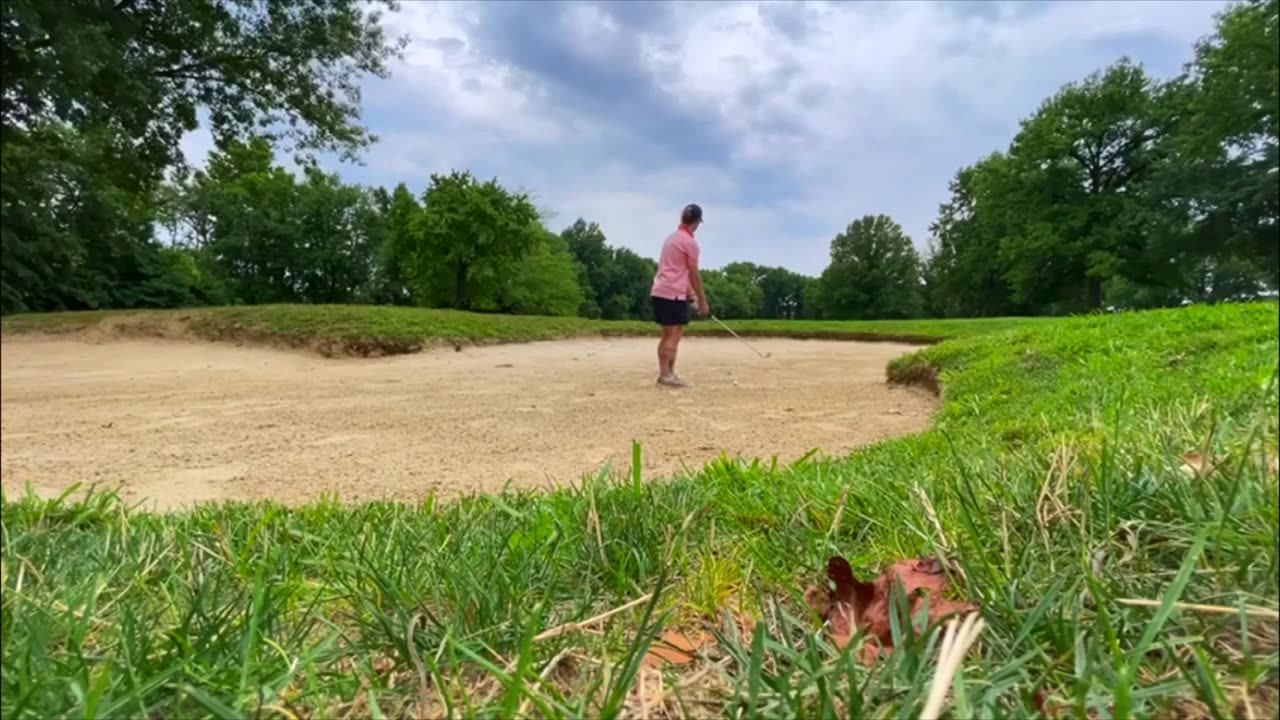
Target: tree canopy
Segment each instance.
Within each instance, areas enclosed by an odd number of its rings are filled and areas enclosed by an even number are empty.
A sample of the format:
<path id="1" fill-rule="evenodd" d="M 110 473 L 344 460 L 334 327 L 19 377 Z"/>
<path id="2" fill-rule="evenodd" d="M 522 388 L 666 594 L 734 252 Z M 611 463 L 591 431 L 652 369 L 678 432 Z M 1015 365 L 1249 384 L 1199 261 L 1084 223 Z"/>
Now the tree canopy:
<path id="1" fill-rule="evenodd" d="M 832 240 L 829 265 L 818 281 L 818 296 L 822 316 L 835 319 L 892 319 L 918 317 L 922 310 L 922 289 L 919 257 L 910 239 L 896 222 L 884 215 L 868 215 L 853 222 Z"/>

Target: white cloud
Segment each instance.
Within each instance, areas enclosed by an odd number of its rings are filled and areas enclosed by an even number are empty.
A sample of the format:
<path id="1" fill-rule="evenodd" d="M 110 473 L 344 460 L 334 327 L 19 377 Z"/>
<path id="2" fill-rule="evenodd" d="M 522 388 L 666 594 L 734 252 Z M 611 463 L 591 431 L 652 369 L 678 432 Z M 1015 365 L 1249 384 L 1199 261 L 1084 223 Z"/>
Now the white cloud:
<path id="1" fill-rule="evenodd" d="M 824 266 L 829 238 L 862 213 L 892 214 L 921 245 L 954 171 L 1009 143 L 1019 121 L 1059 87 L 1128 54 L 1161 75 L 1175 72 L 1225 3 L 1171 0 L 1162 2 L 955 3 L 951 2 L 680 3 L 667 15 L 650 3 L 630 2 L 604 9 L 580 1 L 557 7 L 538 4 L 528 17 L 553 27 L 563 52 L 521 55 L 501 45 L 525 41 L 509 28 L 497 44 L 488 32 L 513 3 L 407 2 L 385 21 L 393 34 L 409 33 L 413 43 L 389 80 L 369 82 L 365 120 L 384 141 L 367 153 L 367 168 L 339 171 L 359 181 L 392 184 L 403 180 L 420 193 L 429 173 L 464 167 L 532 191 L 558 215 L 554 228 L 581 216 L 600 223 L 612 241 L 652 256 L 684 203 L 697 200 L 706 208 L 705 255 L 710 266 L 747 258 L 816 274 Z M 690 136 L 718 141 L 699 158 L 666 157 L 687 138 L 676 137 L 685 122 Z M 609 90 L 607 102 L 588 102 L 608 78 L 635 83 L 638 77 L 649 83 L 632 94 Z M 655 121 L 669 134 L 655 137 Z"/>
<path id="2" fill-rule="evenodd" d="M 1160 38 L 1183 48 L 1181 59 L 1189 58 L 1193 40 L 1210 30 L 1210 17 L 1222 3 L 1170 2 L 1068 2 L 1028 6 L 1005 3 L 994 13 L 962 16 L 954 3 L 818 3 L 803 42 L 790 42 L 750 3 L 709 7 L 706 16 L 684 26 L 677 43 L 685 76 L 670 83 L 671 90 L 691 89 L 705 107 L 714 108 L 739 137 L 735 160 L 789 170 L 811 195 L 785 207 L 830 222 L 833 233 L 855 215 L 883 210 L 896 216 L 921 244 L 937 204 L 945 199 L 947 181 L 956 169 L 1008 143 L 1019 121 L 1065 82 L 1080 79 L 1126 52 L 1144 61 L 1144 38 Z M 982 132 L 984 126 L 1004 130 L 998 138 Z M 751 89 L 764 84 L 764 95 Z M 781 69 L 790 79 L 776 79 Z"/>

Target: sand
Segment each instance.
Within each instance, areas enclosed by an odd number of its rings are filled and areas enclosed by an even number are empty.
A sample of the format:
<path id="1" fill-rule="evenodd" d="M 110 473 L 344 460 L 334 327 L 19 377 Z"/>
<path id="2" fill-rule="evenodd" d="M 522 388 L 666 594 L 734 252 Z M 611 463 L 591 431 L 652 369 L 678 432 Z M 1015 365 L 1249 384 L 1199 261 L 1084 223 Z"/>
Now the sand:
<path id="1" fill-rule="evenodd" d="M 653 339 L 594 339 L 435 351 L 391 358 L 331 360 L 305 354 L 218 344 L 124 340 L 99 344 L 65 339 L 10 337 L 0 343 L 0 479 L 9 498 L 30 486 L 41 495 L 56 495 L 76 482 L 118 489 L 127 500 L 165 511 L 201 501 L 272 499 L 292 505 L 331 493 L 346 501 L 457 496 L 514 487 L 546 487 L 578 481 L 607 465 L 624 472 L 630 466 L 632 439 L 643 443 L 645 477 L 652 479 L 699 467 L 721 455 L 793 461 L 812 449 L 828 455 L 925 428 L 937 401 L 922 391 L 886 386 L 884 365 L 911 348 L 898 344 L 775 340 L 752 341 L 772 358 L 763 361 L 733 339 L 687 339 L 681 350 L 680 371 L 695 387 L 679 390 L 655 386 Z"/>

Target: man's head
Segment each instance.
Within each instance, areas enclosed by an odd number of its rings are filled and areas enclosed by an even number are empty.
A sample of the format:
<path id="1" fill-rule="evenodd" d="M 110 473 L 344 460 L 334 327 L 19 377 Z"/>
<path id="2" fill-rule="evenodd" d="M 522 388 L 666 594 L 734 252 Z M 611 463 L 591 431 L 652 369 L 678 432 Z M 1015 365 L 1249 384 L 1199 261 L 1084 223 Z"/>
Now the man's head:
<path id="1" fill-rule="evenodd" d="M 701 207 L 696 204 L 689 204 L 683 208 L 681 216 L 681 224 L 692 228 L 696 228 L 703 222 L 703 213 Z"/>

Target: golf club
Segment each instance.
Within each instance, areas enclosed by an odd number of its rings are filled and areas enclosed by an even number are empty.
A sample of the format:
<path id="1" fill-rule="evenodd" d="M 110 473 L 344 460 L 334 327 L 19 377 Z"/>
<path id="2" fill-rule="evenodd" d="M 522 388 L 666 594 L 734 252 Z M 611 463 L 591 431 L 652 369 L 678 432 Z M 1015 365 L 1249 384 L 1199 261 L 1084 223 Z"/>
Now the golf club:
<path id="1" fill-rule="evenodd" d="M 771 353 L 761 353 L 753 347 L 714 315 L 711 315 L 711 319 L 717 323 L 734 337 L 745 345 L 760 357 L 766 359 L 771 357 Z"/>

